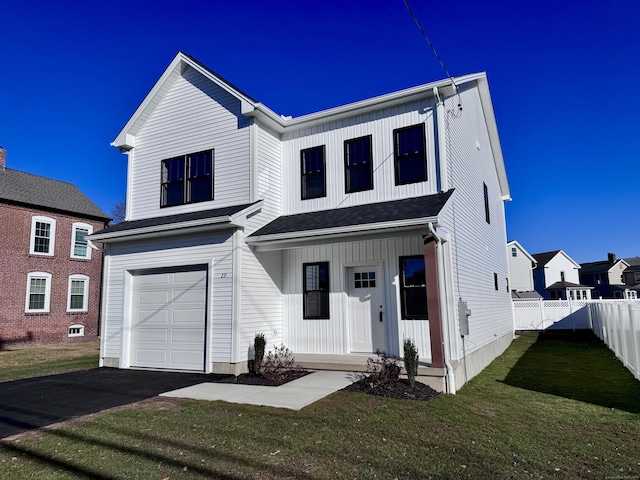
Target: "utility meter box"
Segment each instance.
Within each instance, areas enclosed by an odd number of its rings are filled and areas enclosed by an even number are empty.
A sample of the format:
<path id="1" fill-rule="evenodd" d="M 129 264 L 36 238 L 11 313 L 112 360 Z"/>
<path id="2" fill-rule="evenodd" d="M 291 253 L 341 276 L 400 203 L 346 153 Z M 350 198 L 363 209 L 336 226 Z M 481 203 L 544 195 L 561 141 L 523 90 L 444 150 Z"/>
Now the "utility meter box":
<path id="1" fill-rule="evenodd" d="M 467 302 L 466 302 L 459 298 L 458 306 L 459 322 L 460 335 L 465 336 L 469 335 L 469 316 L 471 315 L 471 311 L 468 308 Z"/>

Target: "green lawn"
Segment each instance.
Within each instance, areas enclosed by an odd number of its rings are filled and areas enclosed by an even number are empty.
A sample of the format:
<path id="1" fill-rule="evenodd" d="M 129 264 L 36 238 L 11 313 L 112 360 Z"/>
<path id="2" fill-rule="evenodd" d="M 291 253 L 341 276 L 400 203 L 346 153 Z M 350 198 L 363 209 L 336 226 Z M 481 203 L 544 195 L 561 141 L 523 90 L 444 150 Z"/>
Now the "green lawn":
<path id="1" fill-rule="evenodd" d="M 640 466 L 640 386 L 604 346 L 591 335 L 526 335 L 516 339 L 508 351 L 454 396 L 446 394 L 431 402 L 393 400 L 354 393 L 339 392 L 297 412 L 273 408 L 160 398 L 62 428 L 3 443 L 0 447 L 0 478 L 176 479 L 180 478 L 261 479 L 330 479 L 334 478 L 385 479 L 464 478 L 494 479 L 529 478 L 638 478 Z"/>

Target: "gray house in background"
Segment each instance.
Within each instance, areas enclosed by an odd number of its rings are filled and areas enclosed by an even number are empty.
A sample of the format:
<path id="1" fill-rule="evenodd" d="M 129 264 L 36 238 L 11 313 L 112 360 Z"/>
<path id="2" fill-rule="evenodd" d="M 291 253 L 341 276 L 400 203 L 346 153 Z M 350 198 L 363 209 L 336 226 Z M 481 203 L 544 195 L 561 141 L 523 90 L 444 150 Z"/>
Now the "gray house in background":
<path id="1" fill-rule="evenodd" d="M 592 298 L 617 299 L 633 299 L 637 298 L 636 291 L 625 284 L 625 277 L 624 273 L 630 265 L 623 259 L 617 259 L 615 253 L 608 253 L 607 260 L 595 262 L 590 262 L 581 264 L 580 277 L 581 284 L 588 285 L 593 287 Z"/>
<path id="2" fill-rule="evenodd" d="M 543 297 L 535 290 L 533 272 L 537 264 L 536 259 L 527 252 L 516 240 L 507 242 L 507 253 L 509 265 L 510 277 L 510 287 L 512 300 L 536 300 Z"/>

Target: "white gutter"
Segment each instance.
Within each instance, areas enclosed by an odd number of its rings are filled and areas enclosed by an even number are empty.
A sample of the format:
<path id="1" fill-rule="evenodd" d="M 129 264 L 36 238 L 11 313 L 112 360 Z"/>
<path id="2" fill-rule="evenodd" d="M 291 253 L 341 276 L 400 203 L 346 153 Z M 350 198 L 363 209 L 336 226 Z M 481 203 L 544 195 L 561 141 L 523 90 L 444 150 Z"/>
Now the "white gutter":
<path id="1" fill-rule="evenodd" d="M 443 341 L 445 352 L 444 357 L 445 361 L 447 384 L 447 393 L 456 394 L 455 378 L 450 360 L 450 355 L 451 349 L 450 344 L 449 321 L 446 308 L 447 303 L 446 301 L 444 275 L 444 262 L 442 248 L 437 248 L 438 276 L 440 303 L 440 315 L 442 323 L 443 333 L 447 341 Z M 436 240 L 440 247 L 445 240 L 436 233 L 432 222 L 428 222 L 429 231 Z"/>

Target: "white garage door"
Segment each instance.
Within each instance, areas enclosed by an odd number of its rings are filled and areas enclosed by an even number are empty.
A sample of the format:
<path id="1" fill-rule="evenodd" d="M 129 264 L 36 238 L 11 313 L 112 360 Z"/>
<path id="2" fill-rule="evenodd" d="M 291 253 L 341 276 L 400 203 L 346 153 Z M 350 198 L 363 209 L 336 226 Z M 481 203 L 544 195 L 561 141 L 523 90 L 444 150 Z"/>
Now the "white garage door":
<path id="1" fill-rule="evenodd" d="M 206 308 L 206 266 L 201 268 L 177 269 L 138 273 L 134 277 L 132 318 L 132 341 L 131 366 L 180 370 L 204 371 Z"/>

